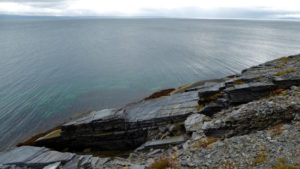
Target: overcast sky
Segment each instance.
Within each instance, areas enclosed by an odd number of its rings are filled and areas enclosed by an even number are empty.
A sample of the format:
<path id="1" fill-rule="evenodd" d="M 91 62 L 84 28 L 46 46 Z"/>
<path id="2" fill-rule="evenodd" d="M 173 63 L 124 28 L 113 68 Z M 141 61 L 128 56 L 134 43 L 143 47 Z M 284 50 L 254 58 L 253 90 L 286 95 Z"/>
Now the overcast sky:
<path id="1" fill-rule="evenodd" d="M 26 15 L 61 16 L 110 16 L 133 17 L 141 17 L 145 16 L 150 17 L 164 17 L 187 18 L 248 18 L 269 19 L 286 18 L 291 19 L 296 18 L 300 18 L 300 0 L 0 0 L 0 14 L 13 15 Z"/>

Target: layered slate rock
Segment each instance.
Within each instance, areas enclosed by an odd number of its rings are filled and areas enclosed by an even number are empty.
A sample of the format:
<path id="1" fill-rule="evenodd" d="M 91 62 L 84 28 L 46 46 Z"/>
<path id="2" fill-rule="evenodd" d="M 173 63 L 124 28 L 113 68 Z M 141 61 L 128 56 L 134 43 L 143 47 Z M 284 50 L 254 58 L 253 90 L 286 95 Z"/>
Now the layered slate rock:
<path id="1" fill-rule="evenodd" d="M 225 91 L 228 95 L 229 102 L 232 104 L 238 104 L 247 103 L 251 101 L 256 100 L 267 95 L 277 87 L 272 83 L 270 82 L 251 82 L 249 83 L 242 84 L 238 85 L 234 85 L 233 87 L 227 87 Z"/>
<path id="2" fill-rule="evenodd" d="M 256 66 L 243 70 L 242 73 L 234 76 L 230 76 L 222 79 L 213 80 L 195 83 L 195 84 L 191 90 L 199 92 L 199 104 L 201 107 L 200 113 L 210 116 L 212 116 L 216 113 L 224 109 L 234 106 L 246 103 L 266 97 L 270 95 L 274 90 L 281 89 L 286 89 L 294 85 L 300 85 L 300 55 L 295 55 L 278 59 Z"/>
<path id="3" fill-rule="evenodd" d="M 46 146 L 57 149 L 69 148 L 77 150 L 88 148 L 91 148 L 101 150 L 120 150 L 133 149 L 139 146 L 148 140 L 148 130 L 157 130 L 159 126 L 163 126 L 184 121 L 189 114 L 197 112 L 198 98 L 198 93 L 193 91 L 193 92 L 180 93 L 165 97 L 150 100 L 146 100 L 136 103 L 131 104 L 119 109 L 107 109 L 90 113 L 90 114 L 81 118 L 62 125 L 60 134 L 56 137 L 52 137 L 46 136 L 37 140 L 35 145 Z M 59 141 L 61 144 L 57 144 Z"/>
<path id="4" fill-rule="evenodd" d="M 66 142 L 68 142 L 68 146 L 73 148 L 82 147 L 91 148 L 91 147 L 104 150 L 119 149 L 124 149 L 131 148 L 143 143 L 145 140 L 146 134 L 143 129 L 128 129 L 127 122 L 126 124 L 125 114 L 123 109 L 106 109 L 99 111 L 90 113 L 89 116 L 81 118 L 77 120 L 68 123 L 62 126 L 62 133 L 61 138 Z"/>
<path id="5" fill-rule="evenodd" d="M 232 109 L 225 110 L 216 115 L 216 116 L 213 120 L 204 123 L 202 128 L 207 136 L 212 137 L 231 137 L 231 136 L 247 134 L 253 131 L 262 130 L 270 126 L 273 126 L 280 123 L 285 123 L 290 121 L 295 118 L 296 115 L 300 114 L 300 90 L 296 87 L 289 91 L 285 91 L 280 95 L 257 101 L 252 102 Z"/>
<path id="6" fill-rule="evenodd" d="M 275 60 L 244 70 L 240 74 L 219 79 L 201 81 L 181 88 L 175 92 L 164 92 L 161 98 L 156 95 L 135 103 L 116 109 L 108 109 L 92 112 L 85 116 L 67 123 L 60 128 L 34 141 L 36 146 L 44 146 L 59 150 L 79 151 L 88 150 L 102 151 L 111 150 L 133 150 L 137 148 L 143 152 L 153 149 L 165 149 L 177 145 L 181 145 L 188 139 L 200 141 L 196 147 L 207 147 L 209 142 L 214 142 L 216 138 L 229 138 L 238 135 L 242 135 L 262 130 L 280 123 L 288 123 L 299 116 L 299 88 L 290 86 L 300 86 L 300 54 Z M 35 155 L 35 147 L 25 150 L 14 150 L 28 155 L 20 158 L 20 164 L 12 159 L 12 163 L 7 163 L 10 159 L 9 153 L 0 156 L 0 160 L 5 157 L 5 165 L 49 166 L 62 166 L 66 168 L 73 168 L 78 165 L 84 168 L 91 168 L 91 166 L 98 168 L 103 165 L 108 165 L 108 168 L 128 167 L 128 161 L 119 159 L 114 161 L 106 159 L 97 158 L 89 155 L 81 156 L 75 155 L 72 159 L 56 161 L 54 157 L 66 156 L 50 150 L 43 148 L 37 149 L 39 153 Z M 210 140 L 205 138 L 207 142 L 200 142 L 203 137 L 215 138 Z M 144 163 L 137 166 L 142 168 Z"/>
<path id="7" fill-rule="evenodd" d="M 37 145 L 51 147 L 57 149 L 70 148 L 78 150 L 88 148 L 103 150 L 118 150 L 133 149 L 150 140 L 159 138 L 153 137 L 154 133 L 159 133 L 160 126 L 166 126 L 172 124 L 179 124 L 184 126 L 184 122 L 189 115 L 199 113 L 207 116 L 214 117 L 216 113 L 230 108 L 266 97 L 270 96 L 275 91 L 288 88 L 293 85 L 300 85 L 300 60 L 299 54 L 295 56 L 285 57 L 243 70 L 241 74 L 218 79 L 208 80 L 197 82 L 175 92 L 168 91 L 163 93 L 162 97 L 151 97 L 141 101 L 127 105 L 118 109 L 108 109 L 92 112 L 88 115 L 65 124 L 61 127 L 61 131 L 57 131 L 36 141 Z M 161 137 L 170 136 L 179 136 L 171 133 L 163 134 L 162 132 Z M 186 129 L 189 133 L 193 132 L 193 128 L 186 125 Z M 202 124 L 191 124 L 195 126 L 202 126 Z M 228 129 L 228 126 L 223 127 Z M 190 120 L 190 122 L 196 123 Z"/>
<path id="8" fill-rule="evenodd" d="M 75 155 L 76 154 L 68 153 L 62 153 L 54 151 L 51 151 L 48 149 L 40 147 L 23 146 L 18 148 L 17 148 L 10 151 L 6 153 L 0 155 L 0 164 L 6 165 L 27 166 L 27 167 L 42 168 L 50 164 L 53 164 L 58 162 L 62 163 L 66 163 L 66 162 L 71 160 Z"/>
<path id="9" fill-rule="evenodd" d="M 0 155 L 0 168 L 3 169 L 91 169 L 114 168 L 119 169 L 123 169 L 124 167 L 133 168 L 146 168 L 136 163 L 132 163 L 125 159 L 117 158 L 113 159 L 109 158 L 101 158 L 90 155 L 77 155 L 73 153 L 63 153 L 40 147 L 24 146 L 20 146 L 22 147 L 15 148 L 11 150 L 6 152 L 2 152 Z"/>
<path id="10" fill-rule="evenodd" d="M 135 150 L 138 151 L 149 149 L 166 148 L 169 146 L 171 146 L 183 143 L 185 140 L 186 139 L 182 136 L 174 136 L 176 137 L 167 138 L 169 139 L 157 140 L 149 141 L 144 144 L 137 149 Z"/>

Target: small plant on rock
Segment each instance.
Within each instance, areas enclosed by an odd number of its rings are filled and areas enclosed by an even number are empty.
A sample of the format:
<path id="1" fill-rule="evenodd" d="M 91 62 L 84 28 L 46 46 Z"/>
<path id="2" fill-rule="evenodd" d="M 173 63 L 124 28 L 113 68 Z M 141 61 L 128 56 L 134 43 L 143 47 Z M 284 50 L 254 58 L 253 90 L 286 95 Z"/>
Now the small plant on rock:
<path id="1" fill-rule="evenodd" d="M 294 69 L 287 69 L 273 74 L 275 76 L 281 76 L 286 75 L 297 71 Z"/>
<path id="2" fill-rule="evenodd" d="M 171 163 L 169 158 L 167 157 L 162 157 L 158 159 L 157 159 L 151 164 L 150 169 L 165 169 L 169 167 L 171 167 Z"/>
<path id="3" fill-rule="evenodd" d="M 259 153 L 254 162 L 255 165 L 258 165 L 264 163 L 266 160 L 266 156 L 264 152 L 260 152 L 262 153 Z"/>
<path id="4" fill-rule="evenodd" d="M 199 140 L 196 144 L 191 147 L 194 149 L 207 148 L 208 146 L 217 141 L 217 138 L 211 137 L 210 138 L 204 139 Z"/>
<path id="5" fill-rule="evenodd" d="M 271 136 L 278 136 L 284 131 L 283 124 L 279 124 L 275 126 L 270 129 L 271 134 L 273 135 Z"/>

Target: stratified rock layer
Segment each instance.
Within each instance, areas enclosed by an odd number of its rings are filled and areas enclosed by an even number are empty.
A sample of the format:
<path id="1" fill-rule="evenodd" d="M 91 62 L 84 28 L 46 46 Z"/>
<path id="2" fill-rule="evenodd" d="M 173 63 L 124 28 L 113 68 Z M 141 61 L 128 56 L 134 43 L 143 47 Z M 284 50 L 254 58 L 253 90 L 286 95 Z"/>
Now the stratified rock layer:
<path id="1" fill-rule="evenodd" d="M 51 132 L 35 140 L 32 145 L 41 147 L 23 146 L 7 152 L 0 153 L 0 168 L 10 167 L 53 168 L 121 168 L 125 167 L 140 168 L 148 167 L 157 162 L 160 157 L 169 158 L 170 168 L 179 165 L 183 168 L 246 168 L 257 168 L 298 167 L 292 146 L 299 148 L 294 144 L 299 143 L 300 97 L 300 89 L 295 86 L 300 86 L 300 55 L 295 55 L 278 59 L 244 70 L 240 74 L 219 79 L 202 81 L 176 89 L 164 91 L 162 95 L 157 94 L 144 100 L 116 109 L 108 109 L 92 112 L 88 115 L 64 124 L 61 128 Z M 92 152 L 132 150 L 128 159 L 120 158 L 111 159 L 94 157 L 90 155 L 78 155 L 71 153 L 62 153 L 44 148 L 42 146 L 58 150 L 67 150 L 78 152 Z M 286 159 L 277 164 L 275 160 L 267 158 L 280 158 L 280 150 L 274 151 L 273 143 L 284 148 L 284 155 Z M 252 143 L 255 148 L 267 147 L 274 154 L 268 155 L 250 149 Z M 265 164 L 264 161 L 271 161 L 272 164 Z M 254 143 L 257 138 L 258 146 Z M 249 158 L 248 161 L 240 158 Z"/>

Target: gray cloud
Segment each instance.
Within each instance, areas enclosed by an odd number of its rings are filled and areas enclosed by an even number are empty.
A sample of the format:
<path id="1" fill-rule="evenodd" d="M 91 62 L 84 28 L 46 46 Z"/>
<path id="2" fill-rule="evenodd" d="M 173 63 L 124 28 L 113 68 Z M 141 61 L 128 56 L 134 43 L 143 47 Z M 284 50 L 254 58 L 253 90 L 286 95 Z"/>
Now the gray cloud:
<path id="1" fill-rule="evenodd" d="M 24 3 L 33 2 L 37 3 L 36 2 L 42 3 L 46 3 L 53 2 L 51 3 L 55 2 L 58 3 L 66 0 L 0 0 L 0 2 L 11 2 Z"/>
<path id="2" fill-rule="evenodd" d="M 181 8 L 169 10 L 165 10 L 147 9 L 143 9 L 140 15 L 145 16 L 155 16 L 160 17 L 158 16 L 169 17 L 190 18 L 190 17 L 195 18 L 229 18 L 262 19 L 298 19 L 297 15 L 300 15 L 300 11 L 276 11 L 263 8 L 258 8 L 254 9 L 248 8 L 230 8 L 206 9 L 201 9 L 193 7 L 188 7 L 190 8 Z"/>
<path id="3" fill-rule="evenodd" d="M 141 11 L 133 16 L 142 17 L 161 17 L 184 18 L 237 18 L 260 19 L 300 19 L 300 11 L 276 11 L 264 8 L 224 8 L 206 9 L 202 9 L 195 7 L 186 7 L 184 8 L 178 8 L 166 10 L 154 9 L 148 8 L 139 10 Z M 78 16 L 113 16 L 122 17 L 127 15 L 120 13 L 105 13 L 100 15 L 92 11 L 86 10 L 65 10 L 69 2 L 71 1 L 67 0 L 0 0 L 0 2 L 12 2 L 21 4 L 25 4 L 35 10 L 30 11 L 25 11 L 10 12 L 0 11 L 0 14 L 27 15 L 47 15 Z"/>

